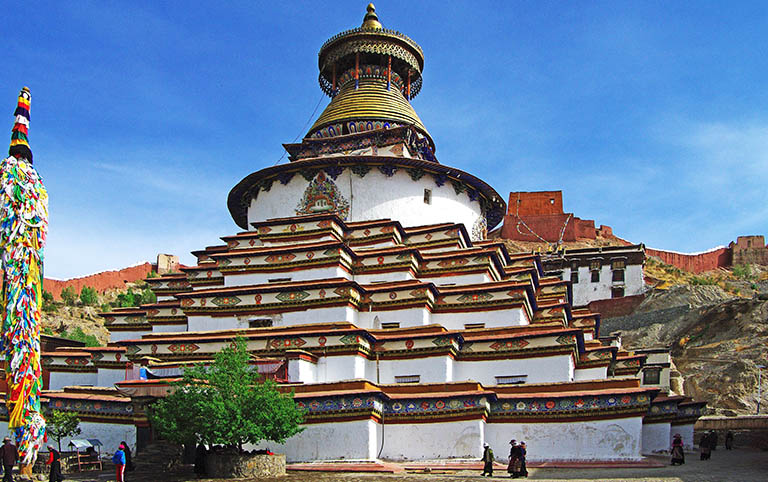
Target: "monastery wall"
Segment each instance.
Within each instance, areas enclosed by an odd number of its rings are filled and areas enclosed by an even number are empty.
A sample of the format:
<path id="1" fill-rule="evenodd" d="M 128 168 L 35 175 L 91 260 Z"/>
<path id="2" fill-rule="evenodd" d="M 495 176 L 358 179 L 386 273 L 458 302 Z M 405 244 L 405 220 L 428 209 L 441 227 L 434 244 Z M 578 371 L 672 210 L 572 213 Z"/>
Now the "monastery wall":
<path id="1" fill-rule="evenodd" d="M 481 457 L 483 450 L 482 446 L 485 439 L 485 431 L 487 426 L 483 420 L 462 421 L 427 423 L 418 424 L 415 431 L 413 424 L 387 424 L 383 426 L 384 444 L 381 459 L 400 461 L 405 460 L 428 460 L 454 458 L 463 458 L 476 459 Z"/>
<path id="2" fill-rule="evenodd" d="M 96 386 L 105 387 L 112 387 L 116 382 L 122 381 L 126 379 L 126 368 L 116 369 L 99 368 L 97 375 L 97 381 Z"/>
<path id="3" fill-rule="evenodd" d="M 639 460 L 641 456 L 642 428 L 642 417 L 629 417 L 610 420 L 572 421 L 565 423 L 550 422 L 510 423 L 487 423 L 485 430 L 485 439 L 502 459 L 508 453 L 510 439 L 527 442 L 527 460 L 532 461 L 565 460 Z"/>
<path id="4" fill-rule="evenodd" d="M 139 281 L 147 277 L 154 267 L 151 263 L 147 262 L 143 264 L 114 271 L 107 271 L 83 277 L 66 280 L 57 280 L 44 278 L 43 289 L 51 293 L 56 300 L 61 300 L 61 292 L 66 286 L 71 286 L 78 295 L 84 286 L 89 286 L 95 288 L 98 292 L 102 293 L 106 290 L 124 288 L 126 283 L 131 283 Z"/>
<path id="5" fill-rule="evenodd" d="M 674 436 L 674 434 L 679 433 L 683 441 L 685 451 L 697 449 L 694 443 L 694 423 L 686 423 L 684 424 L 671 424 L 670 429 L 671 435 Z"/>
<path id="6" fill-rule="evenodd" d="M 415 182 L 405 170 L 399 169 L 389 177 L 374 167 L 363 178 L 346 168 L 334 181 L 328 176 L 325 180 L 334 185 L 342 198 L 333 200 L 336 205 L 349 205 L 346 221 L 358 221 L 384 219 L 396 219 L 405 227 L 444 223 L 463 223 L 470 233 L 474 224 L 482 215 L 479 201 L 469 201 L 467 194 L 463 192 L 457 193 L 450 182 L 438 187 L 431 176 L 424 176 Z M 303 176 L 297 175 L 279 188 L 260 192 L 257 198 L 252 200 L 248 212 L 248 223 L 268 219 L 295 216 L 302 207 L 302 200 L 310 184 Z M 431 191 L 431 204 L 424 203 L 425 188 Z"/>
<path id="7" fill-rule="evenodd" d="M 668 452 L 671 446 L 671 433 L 670 422 L 660 422 L 656 423 L 644 423 L 642 429 L 642 454 L 649 455 Z"/>
<path id="8" fill-rule="evenodd" d="M 592 301 L 587 306 L 592 313 L 600 313 L 602 319 L 604 319 L 630 315 L 635 309 L 646 297 L 643 293 L 638 295 L 633 295 L 620 298 L 608 299 Z"/>
<path id="9" fill-rule="evenodd" d="M 724 247 L 718 248 L 707 252 L 696 254 L 687 254 L 654 249 L 646 247 L 646 255 L 660 258 L 664 263 L 669 264 L 688 272 L 697 273 L 730 267 L 732 263 L 732 253 L 730 248 Z"/>
<path id="10" fill-rule="evenodd" d="M 49 379 L 48 390 L 60 390 L 67 386 L 79 386 L 83 385 L 88 386 L 97 386 L 98 377 L 96 372 L 89 372 L 80 371 L 76 372 L 56 372 L 52 373 Z"/>

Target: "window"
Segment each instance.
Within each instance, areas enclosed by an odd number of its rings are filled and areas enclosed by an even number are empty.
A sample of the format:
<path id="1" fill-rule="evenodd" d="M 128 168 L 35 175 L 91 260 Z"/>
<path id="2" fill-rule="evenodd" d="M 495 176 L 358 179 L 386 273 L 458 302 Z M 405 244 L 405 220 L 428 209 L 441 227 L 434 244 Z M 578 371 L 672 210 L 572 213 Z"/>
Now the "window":
<path id="1" fill-rule="evenodd" d="M 424 203 L 426 204 L 430 204 L 431 206 L 431 198 L 432 194 L 431 189 L 424 189 Z"/>
<path id="2" fill-rule="evenodd" d="M 612 270 L 621 270 L 625 269 L 625 260 L 621 259 L 616 259 L 618 260 L 612 260 L 611 262 L 611 266 Z"/>
<path id="3" fill-rule="evenodd" d="M 593 270 L 598 270 L 598 272 L 601 268 L 601 264 L 600 260 L 591 260 L 589 264 L 590 270 L 595 271 Z"/>
<path id="4" fill-rule="evenodd" d="M 572 270 L 570 276 L 572 285 L 573 284 L 577 284 L 579 281 L 579 277 L 578 270 Z"/>
<path id="5" fill-rule="evenodd" d="M 550 204 L 554 204 L 555 201 L 554 198 L 550 198 Z"/>
<path id="6" fill-rule="evenodd" d="M 395 329 L 400 328 L 400 323 L 398 322 L 385 322 L 381 323 L 381 328 L 384 329 Z"/>
<path id="7" fill-rule="evenodd" d="M 612 273 L 612 281 L 615 282 L 623 282 L 625 279 L 624 275 L 624 271 L 623 269 L 621 270 L 614 270 Z"/>
<path id="8" fill-rule="evenodd" d="M 509 375 L 505 376 L 495 376 L 497 385 L 514 384 L 522 384 L 526 383 L 527 375 Z"/>
<path id="9" fill-rule="evenodd" d="M 419 383 L 420 381 L 420 375 L 403 375 L 399 376 L 395 376 L 395 383 Z"/>
<path id="10" fill-rule="evenodd" d="M 249 320 L 249 328 L 258 328 L 269 327 L 273 326 L 273 320 L 268 318 L 264 318 L 266 319 L 253 319 Z"/>
<path id="11" fill-rule="evenodd" d="M 614 298 L 619 298 L 624 296 L 624 288 L 620 287 L 616 288 L 612 288 L 611 293 L 611 297 Z"/>
<path id="12" fill-rule="evenodd" d="M 468 323 L 464 325 L 464 328 L 468 330 L 469 329 L 480 329 L 485 328 L 485 323 Z"/>
<path id="13" fill-rule="evenodd" d="M 269 283 L 273 283 L 288 282 L 292 280 L 292 278 L 288 277 L 284 278 L 278 278 L 268 279 L 268 281 Z"/>
<path id="14" fill-rule="evenodd" d="M 658 385 L 660 382 L 660 374 L 661 370 L 654 368 L 652 369 L 647 369 L 643 371 L 643 384 L 648 385 Z"/>
<path id="15" fill-rule="evenodd" d="M 591 273 L 591 281 L 592 283 L 596 283 L 600 281 L 600 271 L 598 270 L 592 270 Z"/>

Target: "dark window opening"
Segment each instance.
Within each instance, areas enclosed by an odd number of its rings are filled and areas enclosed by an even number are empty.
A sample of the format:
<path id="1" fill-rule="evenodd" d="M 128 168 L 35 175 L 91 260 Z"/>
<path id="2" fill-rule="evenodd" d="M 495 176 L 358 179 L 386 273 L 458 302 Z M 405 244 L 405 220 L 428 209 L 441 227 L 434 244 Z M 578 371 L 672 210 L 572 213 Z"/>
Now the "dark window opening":
<path id="1" fill-rule="evenodd" d="M 573 284 L 577 284 L 579 281 L 579 276 L 578 271 L 572 271 L 571 274 L 571 283 Z"/>
<path id="2" fill-rule="evenodd" d="M 619 298 L 624 296 L 624 288 L 612 288 L 611 293 L 611 297 L 614 298 Z"/>
<path id="3" fill-rule="evenodd" d="M 269 284 L 270 283 L 273 283 L 288 282 L 292 280 L 292 278 L 288 277 L 284 277 L 286 278 L 278 278 L 268 279 Z"/>
<path id="4" fill-rule="evenodd" d="M 385 322 L 381 323 L 381 328 L 384 329 L 395 329 L 400 328 L 400 323 L 398 322 Z"/>
<path id="5" fill-rule="evenodd" d="M 625 280 L 624 272 L 623 268 L 622 270 L 614 270 L 612 273 L 612 281 L 617 282 L 621 282 Z"/>
<path id="6" fill-rule="evenodd" d="M 591 271 L 591 281 L 592 283 L 596 283 L 600 281 L 600 271 L 598 270 L 595 270 Z"/>
<path id="7" fill-rule="evenodd" d="M 273 325 L 273 320 L 268 318 L 264 319 L 255 319 L 249 320 L 249 328 L 255 328 L 272 327 Z"/>
<path id="8" fill-rule="evenodd" d="M 399 376 L 395 376 L 395 383 L 419 383 L 420 381 L 420 375 L 403 375 Z"/>
<path id="9" fill-rule="evenodd" d="M 424 203 L 427 204 L 431 204 L 431 198 L 432 194 L 431 189 L 424 189 Z"/>
<path id="10" fill-rule="evenodd" d="M 660 383 L 660 374 L 661 370 L 657 369 L 649 369 L 643 371 L 643 384 L 650 385 L 656 385 Z"/>
<path id="11" fill-rule="evenodd" d="M 526 383 L 527 375 L 509 375 L 507 376 L 495 376 L 497 385 L 518 384 L 522 384 Z"/>
<path id="12" fill-rule="evenodd" d="M 485 323 L 468 323 L 464 325 L 465 330 L 466 329 L 480 329 L 485 328 Z"/>

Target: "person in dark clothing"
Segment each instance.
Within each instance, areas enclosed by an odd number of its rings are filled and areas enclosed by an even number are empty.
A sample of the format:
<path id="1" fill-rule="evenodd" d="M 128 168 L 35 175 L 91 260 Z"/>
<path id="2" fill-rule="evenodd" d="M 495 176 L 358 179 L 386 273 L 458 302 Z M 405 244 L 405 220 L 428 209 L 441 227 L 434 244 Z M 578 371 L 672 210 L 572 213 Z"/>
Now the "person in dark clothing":
<path id="1" fill-rule="evenodd" d="M 12 471 L 18 459 L 18 453 L 16 447 L 11 442 L 10 437 L 4 437 L 3 444 L 0 448 L 0 459 L 2 463 L 4 471 L 3 482 L 13 482 Z"/>
<path id="2" fill-rule="evenodd" d="M 709 437 L 710 443 L 710 447 L 712 451 L 715 451 L 718 443 L 718 437 L 717 433 L 713 430 L 711 431 L 710 432 L 710 439 Z"/>
<path id="3" fill-rule="evenodd" d="M 64 478 L 61 471 L 60 453 L 52 446 L 48 444 L 49 457 L 45 464 L 50 466 L 49 478 L 49 482 L 62 482 Z"/>
<path id="4" fill-rule="evenodd" d="M 507 472 L 510 473 L 512 478 L 517 478 L 520 476 L 521 466 L 521 453 L 519 445 L 517 445 L 516 440 L 510 440 L 511 449 L 510 447 L 509 462 Z"/>
<path id="5" fill-rule="evenodd" d="M 685 463 L 682 436 L 679 434 L 674 434 L 671 450 L 671 465 L 681 465 Z"/>
<path id="6" fill-rule="evenodd" d="M 490 448 L 488 444 L 484 444 L 484 452 L 482 458 L 483 463 L 484 461 L 484 467 L 483 472 L 480 476 L 493 476 L 493 465 L 494 457 L 492 449 Z"/>
<path id="7" fill-rule="evenodd" d="M 132 454 L 129 446 L 126 441 L 122 441 L 120 445 L 124 452 L 126 457 L 126 471 L 133 471 L 135 468 L 134 464 L 132 460 Z"/>
<path id="8" fill-rule="evenodd" d="M 528 474 L 526 466 L 527 447 L 524 441 L 521 441 L 519 445 L 520 449 L 520 461 L 521 463 L 520 476 L 528 478 Z"/>
<path id="9" fill-rule="evenodd" d="M 709 460 L 711 455 L 710 433 L 706 433 L 702 435 L 699 443 L 700 449 L 700 460 Z"/>
<path id="10" fill-rule="evenodd" d="M 195 453 L 194 464 L 194 470 L 195 474 L 202 475 L 207 475 L 206 461 L 206 457 L 207 451 L 206 447 L 202 443 L 197 445 Z"/>
<path id="11" fill-rule="evenodd" d="M 726 433 L 725 442 L 725 446 L 726 450 L 732 450 L 733 446 L 734 436 L 733 432 L 729 431 Z"/>

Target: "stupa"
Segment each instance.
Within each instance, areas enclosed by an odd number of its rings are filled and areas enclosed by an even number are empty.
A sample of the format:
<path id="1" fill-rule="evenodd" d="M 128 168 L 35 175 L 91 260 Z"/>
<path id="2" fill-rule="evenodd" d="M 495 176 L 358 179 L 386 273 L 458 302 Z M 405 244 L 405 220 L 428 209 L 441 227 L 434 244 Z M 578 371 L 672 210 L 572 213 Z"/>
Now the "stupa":
<path id="1" fill-rule="evenodd" d="M 305 430 L 274 451 L 286 452 L 289 461 L 478 458 L 486 442 L 502 454 L 510 439 L 526 440 L 530 460 L 638 460 L 642 453 L 669 447 L 671 431 L 682 433 L 689 447 L 693 442 L 693 425 L 703 406 L 658 385 L 643 385 L 637 375 L 648 356 L 623 350 L 617 337 L 600 338 L 600 314 L 573 308 L 570 281 L 545 276 L 539 255 L 508 252 L 503 243 L 485 240 L 487 230 L 497 225 L 505 212 L 505 202 L 492 187 L 468 173 L 437 162 L 435 143 L 409 101 L 421 91 L 424 54 L 408 36 L 383 27 L 370 4 L 361 27 L 337 34 L 324 44 L 319 52 L 320 86 L 332 99 L 300 144 L 285 144 L 291 161 L 247 175 L 229 194 L 228 207 L 236 224 L 245 231 L 222 237 L 223 243 L 196 251 L 197 265 L 172 274 L 146 279 L 158 297 L 157 303 L 103 314 L 112 339 L 105 348 L 59 348 L 42 354 L 51 406 L 79 412 L 89 421 L 88 434 L 110 444 L 115 437 L 137 443 L 139 450 L 153 437 L 144 410 L 190 362 L 206 362 L 236 336 L 246 337 L 257 370 L 295 391 L 297 403 L 306 409 Z"/>

